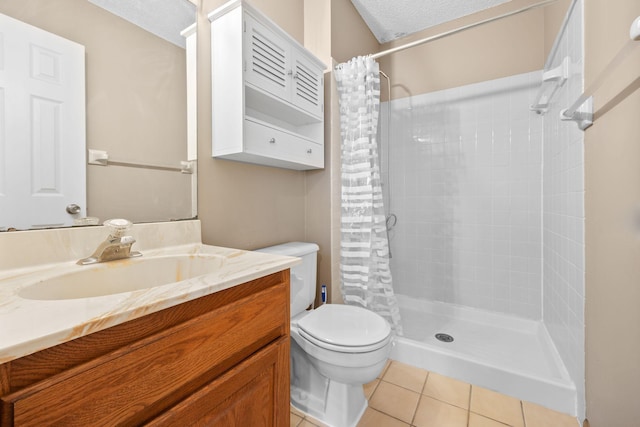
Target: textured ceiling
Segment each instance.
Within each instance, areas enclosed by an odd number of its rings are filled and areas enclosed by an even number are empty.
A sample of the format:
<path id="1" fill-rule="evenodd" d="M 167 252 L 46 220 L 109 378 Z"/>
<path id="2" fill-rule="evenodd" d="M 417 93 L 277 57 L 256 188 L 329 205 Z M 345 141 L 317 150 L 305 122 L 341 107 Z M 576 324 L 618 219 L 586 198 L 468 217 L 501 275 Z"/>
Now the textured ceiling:
<path id="1" fill-rule="evenodd" d="M 397 39 L 424 29 L 510 1 L 511 0 L 351 0 L 354 5 L 366 23 L 380 43 L 385 43 Z"/>
<path id="2" fill-rule="evenodd" d="M 196 21 L 196 9 L 194 4 L 187 0 L 88 0 L 92 3 L 107 10 L 112 13 L 178 46 L 185 47 L 185 39 L 179 33 Z"/>

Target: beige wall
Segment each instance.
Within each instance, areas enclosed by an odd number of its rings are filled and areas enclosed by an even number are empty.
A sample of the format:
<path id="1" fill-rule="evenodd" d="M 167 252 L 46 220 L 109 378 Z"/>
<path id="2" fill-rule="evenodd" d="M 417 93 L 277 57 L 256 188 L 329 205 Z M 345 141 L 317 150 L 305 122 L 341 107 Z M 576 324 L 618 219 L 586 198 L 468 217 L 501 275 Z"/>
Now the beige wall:
<path id="1" fill-rule="evenodd" d="M 638 404 L 638 385 L 640 381 L 640 236 L 638 216 L 640 201 L 640 44 L 618 70 L 609 75 L 601 89 L 594 96 L 596 119 L 585 135 L 586 281 L 586 408 L 591 427 L 636 427 L 640 418 L 640 408 Z M 640 15 L 640 3 L 636 0 L 590 0 L 585 2 L 585 20 L 586 86 L 594 81 L 613 57 L 628 43 L 628 30 L 633 19 Z"/>
<path id="2" fill-rule="evenodd" d="M 305 239 L 305 173 L 297 171 L 246 164 L 211 158 L 211 83 L 210 24 L 206 14 L 223 4 L 224 0 L 202 0 L 198 7 L 198 190 L 198 215 L 202 222 L 203 243 L 246 249 L 253 249 L 285 242 Z M 303 2 L 298 0 L 283 0 L 276 2 L 265 0 L 255 1 L 251 4 L 262 11 L 297 40 L 302 43 L 304 38 L 303 19 Z"/>
<path id="3" fill-rule="evenodd" d="M 330 67 L 331 61 L 331 0 L 304 0 L 304 46 L 317 56 L 327 67 Z"/>
<path id="4" fill-rule="evenodd" d="M 572 0 L 557 0 L 556 2 L 544 7 L 544 49 L 545 59 L 549 55 L 559 31 L 561 28 L 569 7 L 572 3 Z"/>
<path id="5" fill-rule="evenodd" d="M 358 13 L 350 0 L 331 0 L 331 56 L 339 63 L 345 62 L 356 56 L 366 55 L 378 52 L 380 45 Z"/>
<path id="6" fill-rule="evenodd" d="M 325 145 L 324 149 L 325 161 L 325 169 L 306 172 L 305 181 L 305 240 L 318 244 L 320 249 L 318 255 L 316 301 L 320 302 L 320 286 L 324 284 L 331 288 L 331 252 L 332 240 L 330 232 L 331 189 L 330 185 L 333 147 L 331 143 L 331 110 L 329 103 L 330 95 L 326 90 L 331 87 L 331 73 L 328 71 L 325 75 Z M 331 68 L 331 0 L 304 0 L 304 46 L 324 62 L 328 70 Z"/>
<path id="7" fill-rule="evenodd" d="M 392 98 L 400 98 L 523 73 L 543 68 L 545 58 L 544 41 L 544 9 L 536 9 L 531 11 L 481 26 L 394 54 L 380 58 L 381 68 L 390 76 L 392 83 Z M 419 32 L 413 35 L 382 46 L 384 50 L 412 41 L 431 36 L 523 7 L 536 2 L 528 1 L 514 0 L 506 4 Z"/>
<path id="8" fill-rule="evenodd" d="M 113 160 L 179 166 L 179 160 L 186 160 L 186 91 L 185 50 L 163 40 L 84 0 L 3 0 L 0 4 L 0 12 L 86 46 L 86 123 L 87 147 L 107 151 Z M 161 172 L 135 168 L 87 166 L 88 214 L 104 220 L 115 217 L 125 217 L 136 222 L 146 222 L 190 217 L 190 176 L 174 172 Z"/>
<path id="9" fill-rule="evenodd" d="M 336 181 L 339 177 L 339 131 L 337 103 L 330 95 L 335 88 L 331 73 L 325 76 L 325 117 L 326 125 L 325 150 L 325 170 L 299 172 L 239 163 L 211 158 L 211 112 L 210 29 L 207 13 L 223 4 L 225 0 L 202 0 L 198 7 L 198 211 L 202 224 L 204 243 L 248 249 L 252 249 L 294 240 L 317 242 L 321 248 L 318 257 L 318 285 L 325 284 L 330 288 L 330 294 L 339 293 L 337 280 L 332 280 L 333 269 L 332 250 L 335 240 L 335 209 L 340 207 L 335 204 Z M 291 0 L 283 1 L 255 0 L 251 3 L 330 66 L 335 48 L 345 60 L 357 54 L 366 54 L 378 49 L 377 42 L 348 0 Z M 340 38 L 336 39 L 336 18 L 340 23 Z M 335 40 L 341 40 L 336 47 Z"/>

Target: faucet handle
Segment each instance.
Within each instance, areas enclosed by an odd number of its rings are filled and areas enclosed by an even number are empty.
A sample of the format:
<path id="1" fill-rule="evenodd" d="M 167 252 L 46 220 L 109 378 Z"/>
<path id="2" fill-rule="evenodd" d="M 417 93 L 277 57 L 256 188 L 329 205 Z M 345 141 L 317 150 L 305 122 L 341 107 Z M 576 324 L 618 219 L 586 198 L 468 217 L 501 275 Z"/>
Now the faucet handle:
<path id="1" fill-rule="evenodd" d="M 132 226 L 132 222 L 125 219 L 109 219 L 102 224 L 110 229 L 110 234 L 114 237 L 123 237 L 126 231 Z"/>

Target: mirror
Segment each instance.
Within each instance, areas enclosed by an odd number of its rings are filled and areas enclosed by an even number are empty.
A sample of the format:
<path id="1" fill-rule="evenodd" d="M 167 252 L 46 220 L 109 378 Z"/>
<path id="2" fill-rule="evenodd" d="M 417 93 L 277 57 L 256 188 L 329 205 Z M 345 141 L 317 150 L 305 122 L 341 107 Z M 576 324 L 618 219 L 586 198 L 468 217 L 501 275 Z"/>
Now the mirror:
<path id="1" fill-rule="evenodd" d="M 86 175 L 86 204 L 75 214 L 69 213 L 70 223 L 46 222 L 35 223 L 34 227 L 81 225 L 94 222 L 86 217 L 96 217 L 99 224 L 110 218 L 126 218 L 134 222 L 154 222 L 196 217 L 195 171 L 189 168 L 195 167 L 195 98 L 187 88 L 187 77 L 191 72 L 192 86 L 195 82 L 195 30 L 196 6 L 188 0 L 1 0 L 0 10 L 2 14 L 84 46 L 85 131 L 86 151 L 81 155 Z M 6 159 L 0 156 L 0 197 L 3 183 L 10 189 L 16 182 Z M 19 126 L 14 118 L 4 120 L 0 118 L 0 132 Z M 20 215 L 37 209 L 19 202 L 10 204 Z M 12 228 L 12 224 L 0 224 L 0 231 Z M 3 149 L 11 154 L 12 147 L 5 142 Z M 9 205 L 0 203 L 0 209 L 7 210 Z M 20 168 L 31 168 L 27 160 Z M 60 150 L 64 150 L 64 141 L 60 140 Z M 50 156 L 61 155 L 51 150 Z M 191 32 L 181 32 L 191 26 Z"/>

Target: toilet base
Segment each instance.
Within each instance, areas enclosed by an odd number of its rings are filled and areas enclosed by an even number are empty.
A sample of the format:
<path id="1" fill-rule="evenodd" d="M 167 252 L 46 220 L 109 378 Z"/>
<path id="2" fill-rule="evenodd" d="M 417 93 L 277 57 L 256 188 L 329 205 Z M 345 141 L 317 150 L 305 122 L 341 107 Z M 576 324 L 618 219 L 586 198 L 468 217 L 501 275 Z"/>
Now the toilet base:
<path id="1" fill-rule="evenodd" d="M 291 366 L 290 399 L 293 406 L 303 412 L 312 416 L 330 427 L 355 427 L 368 405 L 364 393 L 362 383 L 348 384 L 329 379 L 321 374 L 295 340 L 291 338 Z"/>
<path id="2" fill-rule="evenodd" d="M 362 386 L 341 383 L 334 381 L 328 381 L 326 392 L 323 399 L 318 398 L 318 396 L 311 396 L 307 393 L 300 390 L 295 390 L 293 384 L 291 388 L 291 404 L 299 410 L 315 418 L 330 427 L 356 427 L 360 419 L 368 406 Z"/>

